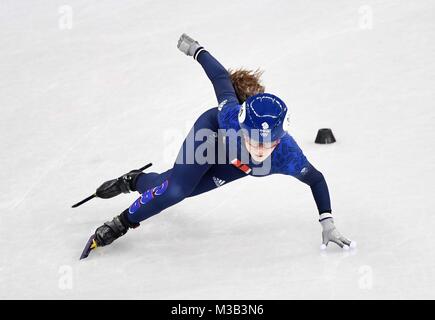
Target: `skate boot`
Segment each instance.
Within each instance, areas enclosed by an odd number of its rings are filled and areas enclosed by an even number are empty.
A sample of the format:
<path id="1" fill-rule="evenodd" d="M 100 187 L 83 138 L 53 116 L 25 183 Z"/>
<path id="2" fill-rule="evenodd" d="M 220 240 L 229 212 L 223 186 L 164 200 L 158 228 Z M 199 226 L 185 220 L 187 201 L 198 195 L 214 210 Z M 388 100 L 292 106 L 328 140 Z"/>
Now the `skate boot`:
<path id="1" fill-rule="evenodd" d="M 100 198 L 106 199 L 114 197 L 122 193 L 128 193 L 132 191 L 136 191 L 135 185 L 138 178 L 143 172 L 140 170 L 133 170 L 116 179 L 110 180 L 103 183 L 96 191 L 96 196 Z"/>
<path id="2" fill-rule="evenodd" d="M 101 226 L 96 229 L 95 233 L 91 236 L 86 245 L 80 258 L 80 260 L 86 258 L 93 249 L 111 244 L 113 241 L 127 233 L 128 229 L 138 227 L 140 223 L 132 223 L 127 219 L 128 209 L 118 216 L 114 217 L 111 221 L 105 223 Z"/>
<path id="3" fill-rule="evenodd" d="M 97 189 L 95 193 L 80 201 L 72 206 L 72 208 L 76 208 L 81 205 L 96 197 L 105 198 L 105 199 L 114 197 L 122 193 L 127 193 L 131 191 L 137 191 L 136 186 L 137 180 L 144 170 L 152 166 L 152 163 L 148 163 L 148 164 L 139 169 L 133 170 L 126 174 L 116 179 L 110 180 L 104 183 Z"/>

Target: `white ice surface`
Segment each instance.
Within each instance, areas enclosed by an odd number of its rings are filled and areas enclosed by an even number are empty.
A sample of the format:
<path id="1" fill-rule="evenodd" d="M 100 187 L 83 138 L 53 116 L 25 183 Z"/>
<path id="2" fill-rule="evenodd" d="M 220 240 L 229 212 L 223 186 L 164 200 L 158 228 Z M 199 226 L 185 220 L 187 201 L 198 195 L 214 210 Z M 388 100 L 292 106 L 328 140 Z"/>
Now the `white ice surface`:
<path id="1" fill-rule="evenodd" d="M 90 1 L 26 1 L 0 0 L 0 298 L 143 298 L 147 299 L 264 298 L 323 298 L 435 298 L 435 194 L 435 93 L 435 2 L 431 0 L 407 1 L 301 1 L 191 1 Z M 198 64 L 175 49 L 178 38 L 183 31 L 196 38 L 227 67 L 263 68 L 266 88 L 286 100 L 292 111 L 292 133 L 310 160 L 325 174 L 329 185 L 336 223 L 343 234 L 358 241 L 358 250 L 345 252 L 330 246 L 325 254 L 319 250 L 321 232 L 314 201 L 308 188 L 290 177 L 246 178 L 199 197 L 189 199 L 148 220 L 114 244 L 93 252 L 85 262 L 77 260 L 88 237 L 100 224 L 118 214 L 137 198 L 133 193 L 105 201 L 96 199 L 74 210 L 71 205 L 94 191 L 99 184 L 152 160 L 156 172 L 167 169 L 188 125 L 206 108 L 216 105 L 211 85 Z M 332 127 L 338 141 L 335 145 L 321 146 L 312 143 L 318 128 Z M 66 4 L 74 10 L 71 30 L 59 29 L 60 7 Z M 359 22 L 367 4 L 373 13 L 373 29 L 361 29 Z"/>

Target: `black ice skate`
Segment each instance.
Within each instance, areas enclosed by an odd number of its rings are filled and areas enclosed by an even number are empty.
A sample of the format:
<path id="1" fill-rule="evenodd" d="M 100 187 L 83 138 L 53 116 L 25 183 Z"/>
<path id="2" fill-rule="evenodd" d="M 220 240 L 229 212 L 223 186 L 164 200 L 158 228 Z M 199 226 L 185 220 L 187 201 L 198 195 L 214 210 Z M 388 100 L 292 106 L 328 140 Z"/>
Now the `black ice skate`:
<path id="1" fill-rule="evenodd" d="M 86 245 L 81 255 L 80 260 L 88 257 L 89 253 L 96 248 L 108 245 L 118 238 L 126 234 L 129 228 L 135 228 L 139 226 L 139 223 L 133 223 L 129 222 L 126 216 L 128 213 L 128 209 L 118 216 L 117 216 L 110 221 L 103 224 L 103 225 L 96 229 L 95 233 L 91 236 Z"/>
<path id="2" fill-rule="evenodd" d="M 135 185 L 137 180 L 139 176 L 145 169 L 149 168 L 152 164 L 150 163 L 139 169 L 130 171 L 131 172 L 127 173 L 116 179 L 113 179 L 105 182 L 97 189 L 95 193 L 81 201 L 73 205 L 72 208 L 75 208 L 92 199 L 96 197 L 106 199 L 114 197 L 122 193 L 128 193 L 132 191 L 136 191 Z"/>
<path id="3" fill-rule="evenodd" d="M 103 183 L 96 191 L 96 196 L 100 198 L 106 199 L 114 197 L 122 193 L 128 193 L 132 191 L 136 191 L 135 187 L 137 179 L 142 172 L 141 170 L 133 170 L 127 173 L 116 179 L 110 180 Z"/>

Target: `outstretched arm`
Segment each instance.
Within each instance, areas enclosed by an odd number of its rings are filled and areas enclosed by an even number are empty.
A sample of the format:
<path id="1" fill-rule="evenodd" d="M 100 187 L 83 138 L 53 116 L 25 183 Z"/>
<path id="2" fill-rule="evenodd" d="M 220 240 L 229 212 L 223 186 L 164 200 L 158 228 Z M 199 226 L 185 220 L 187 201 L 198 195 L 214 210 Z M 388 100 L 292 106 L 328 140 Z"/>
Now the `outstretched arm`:
<path id="1" fill-rule="evenodd" d="M 194 40 L 185 34 L 183 34 L 178 41 L 178 48 L 187 55 L 192 56 L 200 63 L 208 77 L 212 82 L 217 99 L 219 104 L 225 100 L 238 103 L 238 100 L 228 72 L 214 57 Z"/>
<path id="2" fill-rule="evenodd" d="M 329 242 L 333 242 L 343 248 L 348 248 L 352 242 L 341 235 L 335 226 L 331 211 L 331 206 L 329 192 L 327 184 L 323 174 L 314 167 L 307 159 L 293 138 L 291 137 L 280 143 L 277 151 L 282 154 L 285 154 L 286 164 L 281 167 L 280 172 L 286 174 L 293 176 L 310 187 L 319 212 L 319 221 L 322 227 L 322 246 L 325 247 Z"/>
<path id="3" fill-rule="evenodd" d="M 302 170 L 296 177 L 301 181 L 310 186 L 312 192 L 314 197 L 320 214 L 319 221 L 322 227 L 322 243 L 323 247 L 327 246 L 329 242 L 333 242 L 343 248 L 351 245 L 351 241 L 341 235 L 335 226 L 333 216 L 332 218 L 329 193 L 326 181 L 322 173 L 316 169 L 307 161 L 307 165 Z"/>
<path id="4" fill-rule="evenodd" d="M 213 85 L 216 96 L 219 103 L 225 100 L 228 102 L 233 101 L 237 103 L 238 101 L 235 91 L 227 71 L 209 52 L 203 50 L 198 53 L 197 57 L 197 61 L 200 63 Z"/>
<path id="5" fill-rule="evenodd" d="M 319 171 L 307 161 L 304 167 L 299 173 L 295 175 L 296 178 L 310 187 L 318 209 L 320 216 L 324 213 L 331 213 L 331 206 L 329 192 L 327 184 L 323 174 Z"/>

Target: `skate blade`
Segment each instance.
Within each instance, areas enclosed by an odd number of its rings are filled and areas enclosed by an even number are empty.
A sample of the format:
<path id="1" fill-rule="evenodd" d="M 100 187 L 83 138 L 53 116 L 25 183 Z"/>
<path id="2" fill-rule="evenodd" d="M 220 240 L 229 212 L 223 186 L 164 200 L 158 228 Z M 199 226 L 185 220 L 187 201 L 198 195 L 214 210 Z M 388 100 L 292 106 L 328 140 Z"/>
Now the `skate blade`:
<path id="1" fill-rule="evenodd" d="M 92 235 L 86 244 L 86 245 L 80 257 L 80 260 L 87 258 L 89 256 L 90 252 L 96 248 L 97 248 L 97 244 L 95 240 L 95 236 L 93 235 Z"/>

